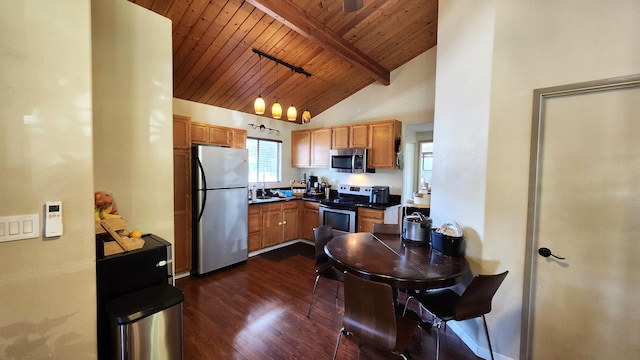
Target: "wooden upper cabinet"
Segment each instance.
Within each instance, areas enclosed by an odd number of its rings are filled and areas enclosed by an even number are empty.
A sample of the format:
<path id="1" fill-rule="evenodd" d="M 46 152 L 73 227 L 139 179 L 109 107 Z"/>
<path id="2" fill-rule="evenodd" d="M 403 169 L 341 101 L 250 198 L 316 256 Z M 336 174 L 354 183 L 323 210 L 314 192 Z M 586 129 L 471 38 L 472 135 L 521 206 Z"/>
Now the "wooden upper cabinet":
<path id="1" fill-rule="evenodd" d="M 374 122 L 361 123 L 343 126 L 305 130 L 296 130 L 291 132 L 291 159 L 292 167 L 330 168 L 330 149 L 364 148 L 368 149 L 368 158 L 367 163 L 369 168 L 398 168 L 396 161 L 403 123 L 397 120 L 386 120 Z"/>
<path id="2" fill-rule="evenodd" d="M 230 147 L 232 143 L 232 129 L 230 128 L 212 125 L 210 125 L 209 132 L 209 143 L 217 145 Z"/>
<path id="3" fill-rule="evenodd" d="M 350 126 L 340 126 L 338 127 L 332 127 L 332 136 L 331 149 L 349 149 Z"/>
<path id="4" fill-rule="evenodd" d="M 209 125 L 207 124 L 199 123 L 195 122 L 191 122 L 190 131 L 191 129 L 191 142 L 198 144 L 207 144 L 209 141 Z"/>
<path id="5" fill-rule="evenodd" d="M 330 158 L 331 142 L 332 132 L 331 128 L 311 129 L 311 162 L 310 166 L 316 168 L 328 168 L 330 165 Z"/>
<path id="6" fill-rule="evenodd" d="M 311 136 L 311 132 L 308 130 L 296 130 L 291 132 L 291 167 L 310 167 Z"/>
<path id="7" fill-rule="evenodd" d="M 346 126 L 338 126 L 332 128 L 332 149 L 366 148 L 368 147 L 368 122 L 363 124 L 358 124 Z"/>
<path id="8" fill-rule="evenodd" d="M 234 129 L 227 127 L 195 122 L 191 122 L 191 142 L 195 144 L 208 144 L 229 147 L 233 147 Z M 246 140 L 246 130 L 245 132 L 245 142 Z M 244 131 L 239 129 L 238 129 L 238 131 Z"/>
<path id="9" fill-rule="evenodd" d="M 349 148 L 368 148 L 368 135 L 369 123 L 364 123 L 362 124 L 357 124 L 349 126 L 350 130 L 349 135 Z"/>
<path id="10" fill-rule="evenodd" d="M 246 147 L 247 130 L 237 129 L 232 129 L 232 148 L 245 149 Z"/>
<path id="11" fill-rule="evenodd" d="M 369 142 L 367 163 L 369 168 L 397 168 L 398 166 L 396 161 L 397 153 L 400 141 L 402 122 L 395 120 L 382 121 L 369 123 L 368 144 Z"/>
<path id="12" fill-rule="evenodd" d="M 189 149 L 191 145 L 190 132 L 190 118 L 188 117 L 177 115 L 173 115 L 173 147 L 176 149 Z"/>

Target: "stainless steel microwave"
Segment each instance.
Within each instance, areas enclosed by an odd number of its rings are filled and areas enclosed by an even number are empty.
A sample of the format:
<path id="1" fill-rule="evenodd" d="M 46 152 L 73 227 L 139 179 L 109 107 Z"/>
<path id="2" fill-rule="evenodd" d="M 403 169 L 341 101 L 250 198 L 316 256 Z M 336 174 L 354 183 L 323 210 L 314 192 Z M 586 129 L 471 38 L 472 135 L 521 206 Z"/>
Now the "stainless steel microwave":
<path id="1" fill-rule="evenodd" d="M 364 173 L 367 169 L 367 149 L 342 149 L 338 150 L 330 150 L 331 167 L 334 171 L 348 173 Z"/>

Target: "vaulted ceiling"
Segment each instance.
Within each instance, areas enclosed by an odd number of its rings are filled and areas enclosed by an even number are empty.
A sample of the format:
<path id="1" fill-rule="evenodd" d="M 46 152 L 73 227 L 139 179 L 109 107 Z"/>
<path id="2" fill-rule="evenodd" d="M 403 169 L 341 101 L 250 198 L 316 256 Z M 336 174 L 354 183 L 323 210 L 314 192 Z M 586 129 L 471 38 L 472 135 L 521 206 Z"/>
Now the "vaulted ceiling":
<path id="1" fill-rule="evenodd" d="M 362 9 L 345 13 L 340 0 L 128 0 L 172 20 L 174 97 L 252 114 L 254 100 L 260 93 L 267 103 L 267 110 L 263 116 L 271 117 L 270 109 L 277 96 L 283 108 L 283 118 L 286 122 L 286 110 L 292 101 L 298 110 L 297 122 L 301 123 L 301 114 L 306 106 L 307 78 L 280 64 L 276 88 L 276 63 L 264 57 L 260 60 L 254 49 L 312 74 L 308 79 L 308 107 L 313 117 L 374 82 L 389 86 L 390 72 L 436 45 L 438 0 L 365 0 Z M 262 62 L 262 81 L 259 73 Z"/>

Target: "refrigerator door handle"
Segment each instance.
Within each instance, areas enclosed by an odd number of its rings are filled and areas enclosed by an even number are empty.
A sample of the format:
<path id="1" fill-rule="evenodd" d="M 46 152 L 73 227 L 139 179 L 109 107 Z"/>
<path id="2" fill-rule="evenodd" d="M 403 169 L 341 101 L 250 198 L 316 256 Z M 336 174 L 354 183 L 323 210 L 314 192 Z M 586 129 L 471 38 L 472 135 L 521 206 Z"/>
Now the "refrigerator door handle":
<path id="1" fill-rule="evenodd" d="M 202 188 L 197 190 L 202 192 L 202 201 L 197 218 L 198 223 L 200 221 L 205 207 L 207 194 L 206 188 L 207 189 L 205 172 L 199 158 L 196 158 L 197 164 L 200 171 L 200 173 L 202 184 Z"/>

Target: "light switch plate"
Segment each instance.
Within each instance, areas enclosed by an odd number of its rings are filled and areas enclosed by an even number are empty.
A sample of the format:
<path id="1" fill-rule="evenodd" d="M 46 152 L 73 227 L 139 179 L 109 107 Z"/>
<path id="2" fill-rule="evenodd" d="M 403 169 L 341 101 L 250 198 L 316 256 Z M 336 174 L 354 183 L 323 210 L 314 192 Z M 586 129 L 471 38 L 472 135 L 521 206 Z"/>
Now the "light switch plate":
<path id="1" fill-rule="evenodd" d="M 0 242 L 4 242 L 18 240 L 34 238 L 40 237 L 40 231 L 39 214 L 31 214 L 27 215 L 7 216 L 0 217 Z"/>

